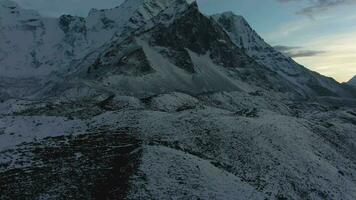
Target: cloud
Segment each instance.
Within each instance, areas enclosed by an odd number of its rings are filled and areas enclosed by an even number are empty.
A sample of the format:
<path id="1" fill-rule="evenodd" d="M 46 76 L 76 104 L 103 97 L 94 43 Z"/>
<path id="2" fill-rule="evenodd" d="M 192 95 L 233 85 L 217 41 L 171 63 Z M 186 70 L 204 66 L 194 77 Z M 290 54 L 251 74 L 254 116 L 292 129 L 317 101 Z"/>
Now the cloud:
<path id="1" fill-rule="evenodd" d="M 275 49 L 281 52 L 291 51 L 292 50 L 299 49 L 302 47 L 288 46 L 278 45 L 273 47 L 275 48 Z"/>
<path id="2" fill-rule="evenodd" d="M 326 51 L 307 50 L 302 49 L 301 47 L 289 46 L 285 46 L 277 45 L 279 46 L 274 46 L 275 50 L 276 49 L 287 56 L 294 58 L 303 57 L 310 57 L 315 56 L 326 53 Z"/>
<path id="3" fill-rule="evenodd" d="M 356 46 L 353 44 L 356 44 L 356 30 L 347 33 L 343 32 L 310 40 L 303 43 L 304 48 L 309 49 L 317 49 L 325 52 L 325 53 L 318 55 L 310 57 L 301 57 L 295 58 L 295 60 L 305 66 L 307 66 L 311 69 L 317 71 L 322 74 L 333 77 L 340 82 L 344 82 L 348 80 L 356 74 Z"/>
<path id="4" fill-rule="evenodd" d="M 349 5 L 356 4 L 356 0 L 277 0 L 277 1 L 282 3 L 299 2 L 304 2 L 308 5 L 307 6 L 297 12 L 297 14 L 306 15 L 311 17 L 316 13 L 325 11 L 341 6 L 345 6 Z"/>

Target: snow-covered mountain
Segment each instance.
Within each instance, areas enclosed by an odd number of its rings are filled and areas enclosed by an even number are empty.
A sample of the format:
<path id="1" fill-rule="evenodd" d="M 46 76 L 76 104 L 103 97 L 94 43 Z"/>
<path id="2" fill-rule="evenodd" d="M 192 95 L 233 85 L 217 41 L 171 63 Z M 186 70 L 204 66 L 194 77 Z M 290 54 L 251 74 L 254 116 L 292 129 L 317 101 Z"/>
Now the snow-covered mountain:
<path id="1" fill-rule="evenodd" d="M 41 85 L 48 87 L 48 80 L 58 79 L 57 75 L 66 76 L 76 70 L 80 66 L 85 69 L 99 61 L 97 57 L 109 48 L 113 48 L 113 43 L 117 45 L 125 40 L 139 41 L 141 44 L 121 48 L 129 52 L 128 48 L 137 48 L 157 36 L 144 32 L 159 32 L 162 24 L 174 26 L 173 20 L 182 15 L 189 6 L 197 4 L 193 1 L 186 1 L 164 0 L 157 1 L 149 0 L 135 0 L 127 1 L 115 8 L 103 10 L 91 10 L 88 17 L 84 18 L 65 15 L 58 19 L 42 17 L 37 12 L 23 9 L 16 4 L 8 0 L 2 0 L 0 6 L 1 12 L 0 37 L 0 79 L 7 79 L 6 83 L 17 82 L 25 79 L 35 83 L 39 79 L 39 83 L 30 87 L 35 89 L 24 88 L 22 92 L 17 92 L 15 96 L 28 96 L 28 93 L 36 93 Z M 289 90 L 305 97 L 326 96 L 338 96 L 349 97 L 353 95 L 334 80 L 324 77 L 301 66 L 283 55 L 264 42 L 242 17 L 229 13 L 212 16 L 228 35 L 226 35 L 207 17 L 203 15 L 196 9 L 196 13 L 200 14 L 204 21 L 209 22 L 209 26 L 218 32 L 218 35 L 204 33 L 204 30 L 198 30 L 200 37 L 215 37 L 214 45 L 199 52 L 184 45 L 190 43 L 162 44 L 149 44 L 149 47 L 154 47 L 163 58 L 146 58 L 155 62 L 164 59 L 173 65 L 174 75 L 165 68 L 165 72 L 154 73 L 166 80 L 161 80 L 156 77 L 150 77 L 156 82 L 165 82 L 164 86 L 170 86 L 172 90 L 193 90 L 194 87 L 203 88 L 203 92 L 220 89 L 213 86 L 207 86 L 206 83 L 216 83 L 217 79 L 223 80 L 220 85 L 228 90 L 237 89 L 226 77 L 221 78 L 221 73 L 214 71 L 218 67 L 225 67 L 234 70 L 246 70 L 241 66 L 247 63 L 256 68 L 257 64 L 269 68 L 269 72 L 277 72 L 279 81 L 270 84 L 274 86 L 290 85 L 294 87 L 286 87 L 282 90 Z M 198 68 L 200 67 L 190 57 L 195 53 L 201 54 L 194 60 L 201 58 L 203 54 L 213 59 L 209 66 L 218 65 L 208 72 L 217 76 L 209 79 L 205 76 L 199 76 L 195 73 L 188 75 L 179 70 L 193 64 Z M 117 78 L 120 90 L 132 90 L 133 85 L 140 85 L 143 80 L 133 80 L 132 76 L 125 76 L 121 78 Z M 226 55 L 226 50 L 234 48 L 236 52 L 228 58 L 220 57 L 220 61 L 212 55 L 208 55 L 210 49 L 215 50 L 217 46 L 225 45 L 225 52 L 219 52 Z M 245 79 L 250 81 L 252 85 L 261 85 L 265 83 L 255 83 L 261 80 L 246 79 L 246 76 L 257 76 L 264 73 L 252 72 L 248 74 L 238 75 L 240 80 Z M 179 87 L 176 83 L 166 83 L 177 79 L 184 82 Z M 143 84 L 152 86 L 155 93 L 161 87 L 154 84 Z M 152 48 L 146 48 L 145 52 L 140 52 L 147 57 Z M 115 73 L 103 78 L 108 79 L 113 79 Z M 257 67 L 259 71 L 267 70 L 262 67 Z M 6 86 L 10 88 L 18 87 L 11 84 Z M 199 22 L 194 22 L 193 26 L 200 26 Z M 189 30 L 191 24 L 183 24 Z M 183 35 L 194 40 L 192 35 Z M 188 72 L 192 72 L 199 69 L 188 69 Z M 141 90 L 143 86 L 134 86 Z M 130 82 L 129 86 L 121 84 Z M 21 85 L 29 85 L 27 81 Z M 154 65 L 162 65 L 162 63 L 155 63 Z M 201 40 L 199 45 L 206 41 Z M 165 52 L 160 47 L 166 48 Z M 177 40 L 177 38 L 165 38 Z M 275 75 L 265 76 L 269 78 Z M 132 37 L 134 31 L 136 35 Z M 142 39 L 144 34 L 146 39 Z M 202 83 L 206 85 L 198 85 Z M 15 94 L 7 94 L 11 96 Z"/>
<path id="2" fill-rule="evenodd" d="M 356 76 L 355 76 L 346 83 L 353 86 L 356 86 Z"/>
<path id="3" fill-rule="evenodd" d="M 91 90 L 107 91 L 108 93 L 140 96 L 149 96 L 167 92 L 181 91 L 191 94 L 196 94 L 220 91 L 239 91 L 252 92 L 258 90 L 267 90 L 273 92 L 283 92 L 287 95 L 297 95 L 291 84 L 276 73 L 264 66 L 257 63 L 234 44 L 222 28 L 208 17 L 200 13 L 196 3 L 177 3 L 177 5 L 164 10 L 160 15 L 152 18 L 151 22 L 144 25 L 127 35 L 123 34 L 90 54 L 82 60 L 67 73 L 64 81 L 55 83 L 52 88 L 46 90 L 49 94 L 61 92 L 68 98 L 80 96 L 78 92 Z M 193 32 L 186 30 L 195 30 Z"/>
<path id="4" fill-rule="evenodd" d="M 282 76 L 298 88 L 300 89 L 300 92 L 307 96 L 355 96 L 353 94 L 341 87 L 339 83 L 332 79 L 311 71 L 300 65 L 290 58 L 284 55 L 269 45 L 251 28 L 246 20 L 241 16 L 236 15 L 230 11 L 222 14 L 212 15 L 213 19 L 221 25 L 229 35 L 232 40 L 237 46 L 241 48 L 250 56 L 259 63 L 268 67 Z"/>
<path id="5" fill-rule="evenodd" d="M 356 100 L 350 97 L 355 94 L 353 89 L 306 69 L 272 48 L 254 31 L 243 18 L 230 13 L 212 16 L 207 16 L 201 13 L 196 2 L 185 0 L 128 0 L 116 8 L 101 10 L 92 10 L 86 18 L 65 15 L 58 19 L 42 17 L 34 11 L 26 10 L 7 0 L 0 0 L 0 199 L 171 199 L 276 199 L 341 199 L 352 200 L 356 198 L 356 134 Z"/>
<path id="6" fill-rule="evenodd" d="M 83 60 L 94 51 L 100 51 L 100 47 L 121 36 L 129 36 L 134 30 L 138 29 L 147 24 L 152 23 L 151 19 L 164 10 L 168 8 L 173 9 L 177 3 L 172 0 L 160 1 L 138 0 L 127 1 L 121 5 L 115 8 L 107 10 L 91 10 L 87 18 L 78 17 L 66 15 L 62 16 L 58 19 L 43 17 L 33 10 L 29 10 L 23 9 L 13 2 L 8 0 L 1 0 L 0 7 L 0 79 L 5 79 L 1 83 L 8 88 L 17 88 L 19 86 L 10 83 L 23 82 L 23 80 L 30 80 L 37 83 L 29 86 L 27 81 L 21 85 L 26 85 L 30 88 L 24 88 L 21 92 L 19 88 L 17 93 L 13 93 L 11 89 L 9 91 L 9 96 L 27 96 L 36 92 L 41 86 L 47 85 L 47 81 L 53 79 L 54 74 L 64 74 L 80 61 Z M 183 3 L 179 3 L 180 7 L 177 11 L 190 3 L 185 1 Z"/>
<path id="7" fill-rule="evenodd" d="M 84 57 L 92 51 L 109 42 L 116 36 L 123 34 L 127 34 L 147 23 L 152 18 L 172 4 L 173 0 L 159 1 L 154 2 L 146 0 L 141 0 L 127 1 L 119 7 L 108 10 L 91 10 L 87 18 L 76 17 L 67 15 L 62 16 L 58 19 L 52 18 L 42 17 L 35 11 L 23 9 L 13 2 L 8 0 L 0 0 L 0 32 L 1 36 L 0 41 L 0 67 L 2 77 L 39 77 L 70 68 L 75 61 Z"/>

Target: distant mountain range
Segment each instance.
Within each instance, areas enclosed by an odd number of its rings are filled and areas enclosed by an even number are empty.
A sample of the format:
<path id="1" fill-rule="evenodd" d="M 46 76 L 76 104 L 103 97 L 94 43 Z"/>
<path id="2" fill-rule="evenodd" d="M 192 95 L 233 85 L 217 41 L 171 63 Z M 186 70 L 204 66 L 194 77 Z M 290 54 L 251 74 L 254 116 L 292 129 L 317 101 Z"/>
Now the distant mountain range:
<path id="1" fill-rule="evenodd" d="M 93 9 L 86 18 L 67 15 L 56 18 L 44 17 L 32 10 L 26 10 L 10 0 L 0 0 L 0 192 L 0 199 L 166 199 L 173 198 L 179 199 L 272 199 L 356 199 L 356 135 L 356 89 L 350 86 L 354 81 L 344 84 L 309 70 L 267 44 L 251 27 L 243 17 L 230 12 L 209 16 L 200 12 L 197 3 L 191 0 L 128 0 L 116 8 L 100 10 Z"/>

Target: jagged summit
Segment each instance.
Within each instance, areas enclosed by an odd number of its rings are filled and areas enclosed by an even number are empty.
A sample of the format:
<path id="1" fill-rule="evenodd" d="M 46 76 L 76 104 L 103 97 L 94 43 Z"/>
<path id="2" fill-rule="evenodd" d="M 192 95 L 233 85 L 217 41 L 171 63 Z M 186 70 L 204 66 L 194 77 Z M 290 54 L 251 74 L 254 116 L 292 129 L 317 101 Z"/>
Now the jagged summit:
<path id="1" fill-rule="evenodd" d="M 116 8 L 99 10 L 95 9 L 91 10 L 86 20 L 87 22 L 87 26 L 89 30 L 100 31 L 100 30 L 114 28 L 118 32 L 128 32 L 140 28 L 149 23 L 154 18 L 165 11 L 167 15 L 175 15 L 180 12 L 185 10 L 195 1 L 177 0 L 127 0 L 117 7 Z"/>
<path id="2" fill-rule="evenodd" d="M 4 8 L 7 8 L 12 9 L 19 6 L 18 5 L 16 2 L 9 0 L 0 0 L 0 6 Z"/>
<path id="3" fill-rule="evenodd" d="M 23 21 L 27 19 L 35 18 L 39 18 L 40 16 L 38 12 L 34 10 L 26 9 L 24 9 L 15 2 L 10 0 L 0 0 L 0 16 L 1 22 L 0 27 L 3 26 L 12 26 L 16 25 L 19 20 Z"/>
<path id="4" fill-rule="evenodd" d="M 347 82 L 347 84 L 351 85 L 356 86 L 356 74 L 354 77 Z"/>
<path id="5" fill-rule="evenodd" d="M 10 0 L 0 0 L 0 15 L 11 14 L 18 14 L 25 15 L 29 13 L 29 12 L 38 14 L 39 13 L 35 11 L 30 9 L 26 9 L 22 8 L 19 4 L 14 1 Z"/>
<path id="6" fill-rule="evenodd" d="M 74 80 L 79 76 L 86 80 L 94 81 L 98 85 L 109 90 L 116 90 L 136 96 L 144 96 L 158 94 L 164 92 L 182 91 L 192 94 L 197 94 L 215 91 L 240 91 L 238 83 L 231 79 L 225 72 L 230 70 L 236 80 L 249 76 L 248 82 L 255 86 L 245 89 L 250 90 L 257 85 L 273 88 L 272 79 L 279 79 L 272 72 L 258 65 L 254 66 L 251 59 L 232 43 L 230 39 L 220 26 L 204 15 L 191 3 L 186 9 L 177 12 L 176 7 L 169 7 L 156 18 L 153 26 L 145 31 L 129 35 L 124 40 L 120 39 L 113 41 L 110 45 L 106 45 L 102 52 L 86 57 L 70 79 Z M 263 83 L 258 79 L 265 75 Z M 241 68 L 239 72 L 233 70 L 233 68 Z M 71 94 L 67 96 L 76 96 Z"/>
<path id="7" fill-rule="evenodd" d="M 228 32 L 234 43 L 241 48 L 245 48 L 244 49 L 252 54 L 254 52 L 258 50 L 258 48 L 264 48 L 268 46 L 265 42 L 251 27 L 245 18 L 230 11 L 219 14 L 216 14 L 212 16 L 214 20 L 215 20 L 220 24 L 222 25 L 224 29 Z"/>
<path id="8" fill-rule="evenodd" d="M 237 15 L 232 12 L 225 12 L 225 13 L 213 15 L 212 18 L 223 27 L 235 44 L 242 49 L 251 57 L 261 64 L 276 72 L 298 88 L 301 94 L 307 96 L 354 96 L 356 95 L 342 89 L 339 83 L 332 79 L 311 71 L 295 62 L 293 59 L 284 55 L 275 49 L 260 37 L 258 33 L 254 30 L 251 27 L 243 17 Z"/>
<path id="9" fill-rule="evenodd" d="M 173 7 L 173 5 L 180 5 L 184 6 L 189 5 L 193 3 L 196 3 L 195 0 L 127 0 L 115 8 L 97 10 L 99 9 L 91 9 L 89 13 L 89 16 L 94 15 L 101 12 L 105 12 L 111 15 L 115 15 L 114 13 L 123 17 L 127 16 L 136 12 L 140 13 L 144 19 L 148 20 L 155 16 L 162 11 L 170 7 Z M 122 13 L 117 13 L 120 11 Z"/>
<path id="10" fill-rule="evenodd" d="M 249 25 L 246 19 L 241 15 L 239 15 L 235 13 L 232 11 L 225 11 L 227 12 L 223 12 L 218 14 L 216 14 L 211 17 L 216 18 L 225 17 L 227 19 L 232 20 L 234 20 L 230 22 L 232 23 L 239 23 L 244 24 L 249 26 Z"/>
<path id="11" fill-rule="evenodd" d="M 140 58 L 150 57 L 157 62 L 157 57 L 149 53 L 157 50 L 158 46 L 162 49 L 157 52 L 167 59 L 167 63 L 171 63 L 189 73 L 196 73 L 195 64 L 191 59 L 192 53 L 205 54 L 206 58 L 212 59 L 210 64 L 231 69 L 238 70 L 248 63 L 254 63 L 255 67 L 250 67 L 249 78 L 244 77 L 242 82 L 246 82 L 257 79 L 249 84 L 257 85 L 266 80 L 257 80 L 258 75 L 250 70 L 268 70 L 276 73 L 281 77 L 272 77 L 290 84 L 273 83 L 276 85 L 294 85 L 294 90 L 307 97 L 312 96 L 349 96 L 336 82 L 321 76 L 304 68 L 277 51 L 263 40 L 251 27 L 243 17 L 230 12 L 215 15 L 210 18 L 201 13 L 196 2 L 191 0 L 127 0 L 116 8 L 99 10 L 93 9 L 86 18 L 64 15 L 57 19 L 42 17 L 34 11 L 23 9 L 17 6 L 11 10 L 12 1 L 2 0 L 2 4 L 8 11 L 0 13 L 2 20 L 0 31 L 1 36 L 0 41 L 0 70 L 4 72 L 0 76 L 9 78 L 33 78 L 46 80 L 49 76 L 73 72 L 78 68 L 87 69 L 105 52 L 109 49 L 115 52 L 122 51 L 118 55 L 126 54 L 126 47 L 118 49 L 124 40 L 132 41 L 142 47 L 140 40 L 148 42 L 150 46 L 157 46 L 149 51 L 144 49 L 134 54 Z M 116 66 L 117 60 L 110 60 L 110 66 Z M 131 74 L 121 70 L 114 69 L 124 74 Z M 238 79 L 242 79 L 241 75 L 248 72 L 238 74 Z M 197 77 L 188 77 L 196 81 Z M 165 31 L 167 35 L 159 34 Z M 152 34 L 145 34 L 146 30 Z M 135 49 L 136 45 L 129 45 Z M 204 80 L 204 84 L 211 85 Z M 187 81 L 183 77 L 179 79 Z M 223 88 L 220 84 L 219 88 Z"/>
<path id="12" fill-rule="evenodd" d="M 6 0 L 1 0 L 0 13 L 1 22 L 0 27 L 0 33 L 2 36 L 0 39 L 0 69 L 3 73 L 0 76 L 5 77 L 16 77 L 37 78 L 47 76 L 52 73 L 63 72 L 73 65 L 72 61 L 80 59 L 92 51 L 96 50 L 101 46 L 115 38 L 123 34 L 128 36 L 133 31 L 151 23 L 151 20 L 164 11 L 166 16 L 174 16 L 188 8 L 194 1 L 176 0 L 129 0 L 114 9 L 92 10 L 89 15 L 85 18 L 67 15 L 63 15 L 57 19 L 44 17 L 40 15 L 35 11 L 22 8 L 12 1 Z"/>

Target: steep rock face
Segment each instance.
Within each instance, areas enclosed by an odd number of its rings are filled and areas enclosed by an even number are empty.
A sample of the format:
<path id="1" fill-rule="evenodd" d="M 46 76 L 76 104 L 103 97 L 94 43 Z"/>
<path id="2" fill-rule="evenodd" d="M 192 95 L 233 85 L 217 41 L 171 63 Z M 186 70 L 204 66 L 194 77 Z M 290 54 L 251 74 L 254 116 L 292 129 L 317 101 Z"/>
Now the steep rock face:
<path id="1" fill-rule="evenodd" d="M 151 38 L 145 37 L 144 41 L 149 42 L 149 46 L 162 46 L 158 53 L 169 60 L 169 62 L 188 73 L 194 74 L 196 70 L 187 49 L 199 54 L 210 53 L 209 58 L 213 60 L 214 64 L 232 69 L 235 73 L 230 73 L 231 78 L 246 81 L 250 84 L 272 88 L 282 91 L 289 90 L 303 96 L 352 96 L 353 90 L 348 88 L 344 89 L 339 84 L 332 80 L 321 76 L 304 68 L 275 50 L 266 43 L 253 30 L 243 18 L 230 13 L 213 16 L 216 22 L 224 28 L 227 34 L 221 32 L 215 24 L 197 11 L 193 14 L 199 21 L 195 22 L 188 17 L 184 17 L 185 23 L 178 23 L 176 19 L 186 10 L 196 4 L 194 1 L 178 0 L 135 0 L 127 1 L 115 8 L 103 10 L 92 10 L 86 18 L 65 15 L 58 19 L 42 17 L 34 11 L 22 9 L 16 4 L 7 0 L 1 2 L 0 59 L 0 70 L 4 72 L 0 76 L 8 78 L 27 78 L 47 80 L 32 86 L 48 86 L 48 80 L 55 81 L 62 78 L 63 74 L 77 70 L 83 61 L 89 66 L 97 64 L 99 54 L 117 41 L 123 41 L 135 33 L 136 37 L 146 32 L 156 31 Z M 265 74 L 265 69 L 257 67 L 257 63 L 267 67 L 272 71 Z M 277 78 L 272 72 L 276 72 L 281 78 Z M 245 58 L 247 53 L 252 59 Z M 265 79 L 280 79 L 271 81 Z M 236 87 L 227 87 L 228 90 Z M 145 54 L 143 49 L 140 54 Z M 264 84 L 259 80 L 265 80 Z"/>
<path id="2" fill-rule="evenodd" d="M 135 76 L 143 76 L 150 73 L 154 73 L 154 69 L 151 67 L 146 55 L 142 46 L 138 45 L 136 41 L 131 39 L 123 41 L 119 47 L 111 49 L 104 54 L 103 57 L 97 58 L 93 64 L 88 67 L 87 74 L 91 77 L 98 79 L 103 78 L 114 75 Z"/>
<path id="3" fill-rule="evenodd" d="M 282 83 L 283 81 L 279 76 L 263 66 L 258 64 L 233 43 L 227 34 L 213 21 L 199 12 L 198 8 L 196 5 L 187 10 L 183 15 L 168 26 L 158 26 L 154 28 L 152 34 L 143 37 L 149 38 L 150 44 L 153 45 L 169 49 L 173 49 L 178 52 L 185 52 L 187 49 L 200 55 L 209 55 L 209 57 L 213 62 L 213 63 L 226 69 L 233 75 L 233 79 L 243 81 L 248 83 L 251 85 L 255 85 L 265 88 L 263 89 L 271 88 L 284 90 L 280 87 L 276 86 L 275 81 Z"/>
<path id="4" fill-rule="evenodd" d="M 46 63 L 48 67 L 43 67 L 44 63 L 43 62 L 42 57 L 47 56 L 52 58 L 56 55 L 44 51 L 44 49 L 48 50 L 47 48 L 55 43 L 59 42 L 56 37 L 48 38 L 48 35 L 56 35 L 56 29 L 47 30 L 49 24 L 54 24 L 56 19 L 42 18 L 37 12 L 20 8 L 17 4 L 7 0 L 5 1 L 1 1 L 0 6 L 0 64 L 1 76 L 9 77 L 24 76 L 28 74 L 33 75 L 35 70 L 39 75 L 47 73 L 55 68 L 51 68 L 50 63 Z M 37 48 L 41 46 L 43 48 Z"/>
<path id="5" fill-rule="evenodd" d="M 333 96 L 354 97 L 356 92 L 350 92 L 342 88 L 341 85 L 334 80 L 323 76 L 317 73 L 311 71 L 296 63 L 295 61 L 279 52 L 268 44 L 252 29 L 244 18 L 231 12 L 225 12 L 227 13 L 218 14 L 211 17 L 222 26 L 229 35 L 234 43 L 245 51 L 250 56 L 259 63 L 268 67 L 282 76 L 297 87 L 300 91 L 302 93 L 307 96 Z"/>
<path id="6" fill-rule="evenodd" d="M 216 23 L 200 13 L 196 3 L 192 3 L 187 6 L 178 4 L 178 9 L 168 9 L 152 19 L 153 23 L 143 26 L 125 39 L 121 37 L 103 47 L 103 51 L 98 51 L 86 57 L 76 69 L 69 73 L 69 79 L 76 79 L 80 81 L 91 82 L 98 87 L 103 88 L 112 93 L 137 95 L 141 96 L 154 95 L 166 92 L 180 91 L 195 94 L 218 91 L 229 91 L 238 90 L 253 91 L 257 89 L 278 92 L 290 92 L 291 96 L 297 94 L 293 87 L 278 74 L 259 64 L 249 57 L 245 52 L 235 45 L 221 27 Z"/>
<path id="7" fill-rule="evenodd" d="M 0 78 L 12 81 L 2 82 L 4 93 L 11 93 L 12 97 L 17 98 L 30 95 L 29 94 L 35 95 L 40 88 L 47 87 L 51 82 L 55 82 L 59 79 L 63 79 L 63 75 L 72 70 L 75 66 L 93 52 L 97 51 L 103 45 L 119 38 L 125 38 L 137 29 L 141 28 L 146 25 L 152 24 L 151 19 L 163 11 L 169 8 L 177 11 L 185 8 L 192 2 L 186 1 L 177 1 L 169 0 L 165 1 L 147 0 L 130 0 L 115 8 L 104 10 L 92 10 L 87 18 L 66 15 L 62 16 L 58 19 L 45 17 L 40 16 L 37 12 L 30 10 L 23 9 L 14 2 L 7 0 L 2 0 L 0 6 Z M 5 91 L 18 87 L 17 83 L 24 85 L 28 84 L 27 79 L 31 79 L 33 84 L 27 86 L 32 90 L 28 91 L 25 87 L 17 92 Z"/>
<path id="8" fill-rule="evenodd" d="M 115 8 L 106 10 L 92 10 L 87 18 L 78 17 L 66 15 L 62 16 L 58 19 L 43 17 L 34 11 L 23 9 L 13 2 L 6 0 L 2 0 L 0 6 L 0 70 L 4 72 L 0 75 L 3 77 L 41 77 L 46 76 L 54 72 L 62 72 L 72 66 L 75 61 L 82 58 L 92 51 L 98 48 L 112 39 L 122 34 L 129 35 L 131 31 L 141 27 L 150 22 L 151 19 L 173 4 L 189 5 L 189 1 L 181 1 L 167 0 L 163 1 L 149 0 L 130 0 Z"/>

